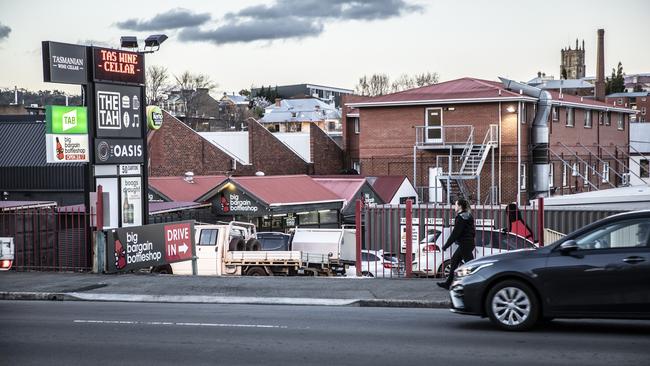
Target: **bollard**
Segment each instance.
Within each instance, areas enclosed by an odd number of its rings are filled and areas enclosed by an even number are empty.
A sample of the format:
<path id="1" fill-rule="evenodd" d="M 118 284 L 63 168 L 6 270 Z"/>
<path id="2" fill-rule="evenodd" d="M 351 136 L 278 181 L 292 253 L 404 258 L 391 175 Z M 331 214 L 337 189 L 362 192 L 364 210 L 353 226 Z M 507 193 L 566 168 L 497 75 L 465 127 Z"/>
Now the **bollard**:
<path id="1" fill-rule="evenodd" d="M 355 223 L 356 227 L 355 231 L 356 243 L 356 260 L 355 264 L 356 270 L 356 275 L 361 277 L 362 273 L 362 265 L 361 258 L 362 242 L 361 238 L 362 230 L 361 213 L 362 205 L 362 201 L 359 199 L 357 199 L 355 209 Z"/>
<path id="2" fill-rule="evenodd" d="M 412 261 L 413 263 L 412 254 L 412 233 L 413 235 L 412 226 L 412 200 L 406 200 L 406 212 L 405 216 L 406 222 L 406 239 L 405 268 L 405 276 L 408 278 L 412 277 Z"/>

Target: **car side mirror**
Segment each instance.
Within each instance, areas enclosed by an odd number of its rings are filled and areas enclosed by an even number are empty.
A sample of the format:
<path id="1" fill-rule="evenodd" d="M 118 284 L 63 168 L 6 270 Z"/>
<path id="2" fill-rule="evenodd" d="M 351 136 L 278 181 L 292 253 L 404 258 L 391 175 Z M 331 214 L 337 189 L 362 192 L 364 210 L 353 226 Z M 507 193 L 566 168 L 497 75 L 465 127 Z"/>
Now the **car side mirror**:
<path id="1" fill-rule="evenodd" d="M 574 240 L 568 240 L 566 241 L 560 245 L 559 249 L 562 254 L 567 254 L 573 251 L 579 250 L 578 249 L 578 245 L 576 241 Z"/>

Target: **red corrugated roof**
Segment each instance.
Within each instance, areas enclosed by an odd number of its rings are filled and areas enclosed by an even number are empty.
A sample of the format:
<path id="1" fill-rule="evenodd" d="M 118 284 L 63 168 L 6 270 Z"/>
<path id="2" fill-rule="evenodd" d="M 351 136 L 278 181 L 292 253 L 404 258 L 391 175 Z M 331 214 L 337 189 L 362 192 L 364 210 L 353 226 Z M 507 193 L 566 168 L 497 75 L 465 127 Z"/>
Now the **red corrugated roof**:
<path id="1" fill-rule="evenodd" d="M 374 189 L 384 202 L 391 202 L 395 194 L 406 178 L 405 176 L 381 176 L 376 178 L 372 186 Z"/>
<path id="2" fill-rule="evenodd" d="M 228 178 L 225 176 L 216 175 L 214 176 L 194 176 L 193 183 L 189 183 L 182 177 L 177 176 L 173 177 L 149 177 L 149 186 L 166 197 L 173 201 L 186 202 L 192 202 L 197 200 L 197 199 L 216 187 Z"/>
<path id="3" fill-rule="evenodd" d="M 313 178 L 316 182 L 336 194 L 341 198 L 345 200 L 346 204 L 355 199 L 358 192 L 363 186 L 366 181 L 364 177 L 349 178 L 349 176 L 344 178 L 325 178 L 315 177 Z"/>
<path id="4" fill-rule="evenodd" d="M 493 98 L 517 98 L 522 97 L 522 95 L 505 89 L 500 82 L 465 77 L 463 78 L 399 92 L 376 97 L 360 101 L 362 103 L 366 102 L 371 103 L 433 100 L 454 99 Z"/>
<path id="5" fill-rule="evenodd" d="M 583 104 L 587 106 L 592 106 L 606 108 L 613 108 L 629 110 L 633 112 L 631 109 L 625 108 L 621 106 L 617 106 L 600 101 L 590 98 L 566 94 L 563 94 L 561 100 L 559 96 L 560 95 L 559 91 L 551 90 L 547 90 L 551 95 L 554 102 L 567 102 L 572 103 Z"/>
<path id="6" fill-rule="evenodd" d="M 284 176 L 261 176 L 239 177 L 232 177 L 231 179 L 234 183 L 268 204 L 273 205 L 323 202 L 332 201 L 344 201 L 339 196 L 324 187 L 307 175 L 288 175 Z"/>

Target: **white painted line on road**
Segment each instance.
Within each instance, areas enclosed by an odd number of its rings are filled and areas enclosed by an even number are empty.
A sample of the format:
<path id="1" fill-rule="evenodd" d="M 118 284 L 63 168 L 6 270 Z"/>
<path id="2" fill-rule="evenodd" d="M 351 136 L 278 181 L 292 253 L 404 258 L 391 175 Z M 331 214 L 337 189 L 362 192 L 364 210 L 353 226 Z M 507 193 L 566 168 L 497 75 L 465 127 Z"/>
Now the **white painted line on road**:
<path id="1" fill-rule="evenodd" d="M 136 321 L 114 320 L 74 320 L 73 323 L 111 324 L 140 325 L 184 326 L 213 327 L 225 327 L 248 328 L 265 328 L 288 329 L 288 326 L 278 325 L 245 324 L 210 323 L 201 323 L 179 322 L 172 322 Z"/>

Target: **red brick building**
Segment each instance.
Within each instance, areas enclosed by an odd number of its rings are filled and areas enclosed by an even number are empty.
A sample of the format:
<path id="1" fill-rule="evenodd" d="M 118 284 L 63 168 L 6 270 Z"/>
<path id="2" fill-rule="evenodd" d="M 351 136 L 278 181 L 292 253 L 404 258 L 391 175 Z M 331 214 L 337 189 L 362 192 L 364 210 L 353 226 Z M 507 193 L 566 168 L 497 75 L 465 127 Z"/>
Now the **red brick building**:
<path id="1" fill-rule="evenodd" d="M 650 92 L 646 91 L 639 92 L 624 92 L 611 94 L 606 96 L 606 103 L 612 106 L 635 109 L 638 113 L 631 120 L 631 122 L 646 122 L 650 121 Z"/>
<path id="2" fill-rule="evenodd" d="M 464 78 L 372 98 L 351 97 L 344 98 L 344 144 L 346 152 L 346 168 L 359 168 L 362 175 L 407 175 L 418 188 L 422 201 L 444 201 L 462 193 L 474 201 L 503 203 L 527 200 L 535 181 L 531 173 L 548 175 L 544 183 L 549 185 L 547 194 L 557 194 L 604 188 L 625 183 L 625 168 L 616 161 L 623 161 L 629 145 L 628 126 L 630 109 L 612 106 L 596 100 L 550 92 L 550 108 L 544 108 L 548 116 L 542 129 L 548 142 L 548 153 L 545 162 L 533 164 L 531 151 L 539 144 L 533 144 L 532 127 L 540 105 L 540 94 L 531 96 L 531 91 L 520 83 L 521 88 L 506 88 L 506 83 L 470 78 Z"/>
<path id="3" fill-rule="evenodd" d="M 182 176 L 189 171 L 197 175 L 229 175 L 240 176 L 253 175 L 260 170 L 266 175 L 316 174 L 339 174 L 342 168 L 343 151 L 326 133 L 313 124 L 310 129 L 308 158 L 303 157 L 288 145 L 284 143 L 256 121 L 252 119 L 248 119 L 248 132 L 233 132 L 233 134 L 245 134 L 247 158 L 244 162 L 222 147 L 216 142 L 211 141 L 182 122 L 165 112 L 163 124 L 159 130 L 151 132 L 148 137 L 149 161 L 149 176 Z M 222 138 L 227 139 L 229 133 L 223 133 Z"/>

